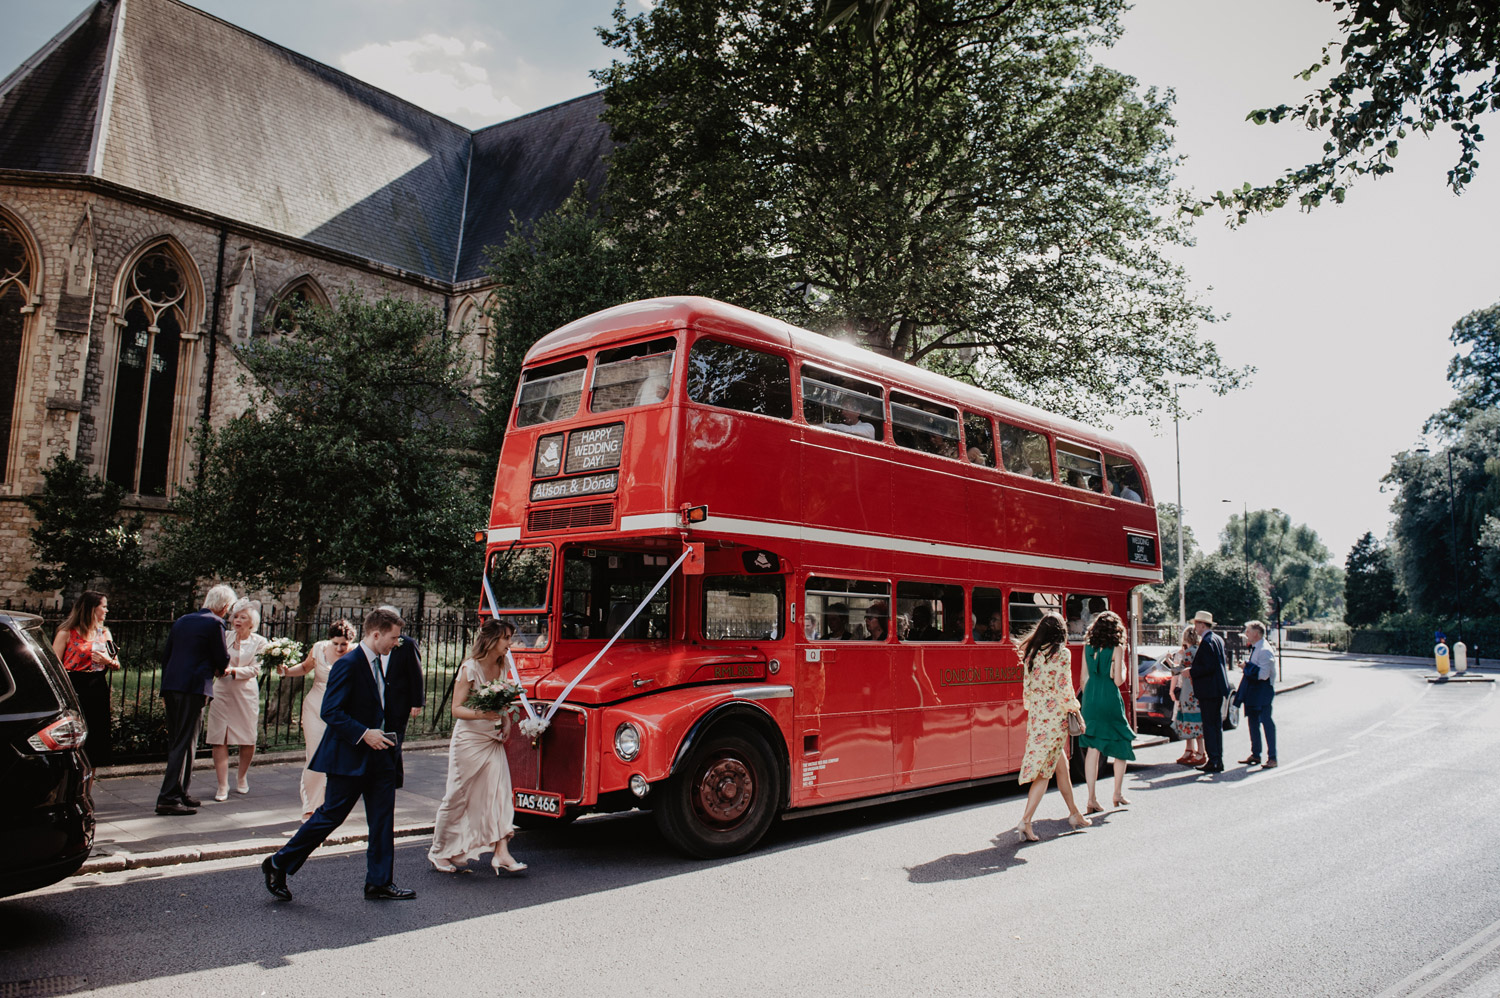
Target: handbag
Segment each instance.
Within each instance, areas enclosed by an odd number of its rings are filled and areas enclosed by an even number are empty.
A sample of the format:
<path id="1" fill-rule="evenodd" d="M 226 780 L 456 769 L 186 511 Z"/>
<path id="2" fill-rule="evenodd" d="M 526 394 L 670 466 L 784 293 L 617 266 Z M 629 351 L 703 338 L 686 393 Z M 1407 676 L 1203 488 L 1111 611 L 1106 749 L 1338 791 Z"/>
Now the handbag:
<path id="1" fill-rule="evenodd" d="M 1223 718 L 1222 729 L 1226 731 L 1230 731 L 1235 730 L 1238 726 L 1240 719 L 1241 710 L 1238 704 L 1231 701 Z"/>
<path id="2" fill-rule="evenodd" d="M 1083 722 L 1080 713 L 1070 710 L 1067 714 L 1067 724 L 1069 736 L 1075 738 L 1081 736 L 1084 732 Z"/>

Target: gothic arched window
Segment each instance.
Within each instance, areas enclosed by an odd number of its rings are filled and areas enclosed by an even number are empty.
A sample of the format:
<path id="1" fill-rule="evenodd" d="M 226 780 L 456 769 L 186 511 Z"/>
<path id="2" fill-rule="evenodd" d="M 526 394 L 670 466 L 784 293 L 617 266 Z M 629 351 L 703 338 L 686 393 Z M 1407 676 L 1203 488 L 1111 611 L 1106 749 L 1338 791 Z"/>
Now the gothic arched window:
<path id="1" fill-rule="evenodd" d="M 21 359 L 25 322 L 30 303 L 32 266 L 25 242 L 4 218 L 0 216 L 0 481 L 6 477 Z"/>
<path id="2" fill-rule="evenodd" d="M 310 307 L 329 307 L 328 298 L 312 278 L 304 277 L 294 281 L 277 296 L 270 310 L 270 316 L 266 324 L 269 331 L 278 334 L 297 332 L 300 327 L 300 317 L 304 310 Z"/>
<path id="3" fill-rule="evenodd" d="M 181 267 L 164 244 L 147 251 L 134 265 L 123 290 L 121 340 L 116 374 L 106 477 L 134 493 L 146 496 L 165 496 L 168 482 L 178 365 L 186 316 L 184 311 L 188 285 Z"/>

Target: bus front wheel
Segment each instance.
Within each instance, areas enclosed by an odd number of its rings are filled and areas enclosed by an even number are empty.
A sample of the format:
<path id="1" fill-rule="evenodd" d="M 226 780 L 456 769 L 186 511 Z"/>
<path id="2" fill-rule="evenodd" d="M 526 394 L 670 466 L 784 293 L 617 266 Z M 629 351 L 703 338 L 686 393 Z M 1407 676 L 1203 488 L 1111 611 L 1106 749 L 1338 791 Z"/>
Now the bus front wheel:
<path id="1" fill-rule="evenodd" d="M 653 811 L 661 833 L 674 847 L 691 856 L 704 859 L 735 855 L 753 847 L 765 834 L 774 820 L 781 795 L 780 774 L 774 756 L 761 735 L 742 725 L 727 725 L 713 730 L 664 784 Z"/>

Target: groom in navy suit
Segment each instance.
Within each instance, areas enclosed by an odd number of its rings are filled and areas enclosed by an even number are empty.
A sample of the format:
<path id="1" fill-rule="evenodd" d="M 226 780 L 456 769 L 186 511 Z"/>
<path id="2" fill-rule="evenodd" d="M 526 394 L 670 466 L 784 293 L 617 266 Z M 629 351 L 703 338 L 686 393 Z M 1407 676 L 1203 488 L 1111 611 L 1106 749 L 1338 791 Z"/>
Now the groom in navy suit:
<path id="1" fill-rule="evenodd" d="M 416 893 L 393 884 L 395 791 L 402 783 L 400 740 L 394 721 L 385 714 L 389 658 L 405 623 L 393 610 L 375 609 L 364 618 L 362 641 L 336 662 L 331 669 L 320 714 L 328 727 L 307 768 L 328 774 L 325 801 L 280 850 L 262 862 L 267 890 L 280 901 L 292 899 L 285 877 L 296 872 L 311 854 L 348 816 L 356 802 L 363 796 L 368 828 L 367 869 L 363 896 L 376 900 L 402 900 L 414 898 Z"/>

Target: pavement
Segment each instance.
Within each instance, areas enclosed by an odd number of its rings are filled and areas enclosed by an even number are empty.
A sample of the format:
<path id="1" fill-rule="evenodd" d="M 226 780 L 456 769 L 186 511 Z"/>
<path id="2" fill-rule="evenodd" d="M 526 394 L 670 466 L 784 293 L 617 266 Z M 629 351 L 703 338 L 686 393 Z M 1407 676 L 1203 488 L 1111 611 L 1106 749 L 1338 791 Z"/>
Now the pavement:
<path id="1" fill-rule="evenodd" d="M 95 847 L 79 874 L 115 872 L 269 853 L 284 843 L 301 823 L 299 783 L 304 757 L 301 751 L 258 754 L 248 778 L 249 794 L 230 793 L 226 802 L 213 802 L 214 776 L 207 758 L 195 760 L 191 789 L 204 802 L 195 816 L 159 816 L 153 812 L 161 777 L 161 763 L 99 768 L 92 793 L 96 811 Z M 396 794 L 396 838 L 429 836 L 446 787 L 447 740 L 412 741 L 404 748 L 405 784 Z M 361 842 L 367 839 L 362 803 L 327 841 L 331 845 Z M 1313 685 L 1314 677 L 1291 677 L 1276 687 L 1279 694 Z M 1139 749 L 1168 743 L 1169 738 L 1144 735 L 1133 744 Z"/>

